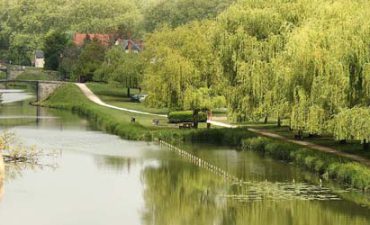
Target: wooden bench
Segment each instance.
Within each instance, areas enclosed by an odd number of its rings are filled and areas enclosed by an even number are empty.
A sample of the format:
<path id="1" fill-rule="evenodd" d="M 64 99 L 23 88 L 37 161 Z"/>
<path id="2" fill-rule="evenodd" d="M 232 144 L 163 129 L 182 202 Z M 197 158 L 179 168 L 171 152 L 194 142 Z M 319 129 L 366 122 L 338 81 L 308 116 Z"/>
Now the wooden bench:
<path id="1" fill-rule="evenodd" d="M 193 127 L 193 123 L 189 122 L 187 123 L 183 123 L 179 125 L 179 129 L 191 129 Z"/>

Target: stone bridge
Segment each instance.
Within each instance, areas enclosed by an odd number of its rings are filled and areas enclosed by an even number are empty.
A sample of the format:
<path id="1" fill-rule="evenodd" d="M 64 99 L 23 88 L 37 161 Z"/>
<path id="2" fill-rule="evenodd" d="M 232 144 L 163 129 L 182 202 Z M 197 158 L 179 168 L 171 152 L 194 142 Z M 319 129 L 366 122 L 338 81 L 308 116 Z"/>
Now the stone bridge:
<path id="1" fill-rule="evenodd" d="M 33 67 L 25 66 L 13 65 L 5 64 L 1 64 L 0 67 L 0 71 L 5 72 L 7 76 L 7 79 L 12 80 L 16 79 L 19 75 L 26 71 L 26 69 L 30 68 L 34 68 Z"/>
<path id="2" fill-rule="evenodd" d="M 0 84 L 4 84 L 6 85 L 10 83 L 24 83 L 28 84 L 35 85 L 36 91 L 36 97 L 38 102 L 41 101 L 42 101 L 49 97 L 57 88 L 66 83 L 67 82 L 57 81 L 51 81 L 31 80 L 0 80 Z"/>

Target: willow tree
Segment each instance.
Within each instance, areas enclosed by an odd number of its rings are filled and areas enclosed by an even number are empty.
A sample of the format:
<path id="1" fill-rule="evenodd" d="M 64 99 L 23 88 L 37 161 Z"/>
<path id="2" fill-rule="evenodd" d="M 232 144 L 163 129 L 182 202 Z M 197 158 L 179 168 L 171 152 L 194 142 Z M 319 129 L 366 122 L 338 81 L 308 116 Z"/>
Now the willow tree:
<path id="1" fill-rule="evenodd" d="M 370 136 L 370 108 L 362 108 L 354 107 L 356 108 L 342 110 L 338 115 L 336 115 L 332 122 L 333 130 L 334 137 L 338 140 L 342 140 L 349 141 L 353 140 L 360 141 L 363 145 L 365 150 L 369 150 Z"/>
<path id="2" fill-rule="evenodd" d="M 302 125 L 296 128 L 295 124 L 304 124 L 303 131 L 314 134 L 331 133 L 331 129 L 327 129 L 329 121 L 344 108 L 357 106 L 366 107 L 369 103 L 369 97 L 368 92 L 369 86 L 368 66 L 370 58 L 369 46 L 370 42 L 368 38 L 370 22 L 363 19 L 370 16 L 369 4 L 343 0 L 334 3 L 330 1 L 322 1 L 320 7 L 313 10 L 310 19 L 293 30 L 287 41 L 286 50 L 282 56 L 285 60 L 284 65 L 289 69 L 287 74 L 290 90 L 294 90 L 298 85 L 303 90 L 306 96 L 306 106 L 304 111 L 306 116 L 298 117 L 296 109 L 300 107 L 300 102 L 290 95 L 289 101 L 292 105 L 292 128 L 302 129 Z M 298 118 L 303 121 L 293 121 Z"/>
<path id="3" fill-rule="evenodd" d="M 287 8 L 283 8 L 289 5 L 283 1 L 270 0 L 272 1 L 243 1 L 230 7 L 227 11 L 220 15 L 218 19 L 216 35 L 214 39 L 214 44 L 219 57 L 223 73 L 227 79 L 229 88 L 226 94 L 232 117 L 236 120 L 258 120 L 264 117 L 266 122 L 269 117 L 275 116 L 280 118 L 282 113 L 287 106 L 285 94 L 280 94 L 280 89 L 283 81 L 282 74 L 276 74 L 280 65 L 274 62 L 277 57 L 284 49 L 286 38 L 290 31 L 290 27 L 297 23 L 289 10 L 295 7 Z"/>
<path id="4" fill-rule="evenodd" d="M 148 104 L 155 107 L 167 107 L 173 110 L 192 110 L 194 115 L 194 125 L 197 126 L 197 120 L 198 112 L 202 110 L 211 110 L 216 104 L 221 102 L 220 91 L 223 82 L 219 74 L 216 58 L 213 56 L 210 39 L 210 34 L 213 24 L 209 22 L 200 23 L 196 22 L 185 26 L 174 29 L 165 28 L 150 35 L 146 43 L 146 49 L 145 54 L 148 63 L 144 74 L 143 83 L 143 87 L 148 93 Z"/>

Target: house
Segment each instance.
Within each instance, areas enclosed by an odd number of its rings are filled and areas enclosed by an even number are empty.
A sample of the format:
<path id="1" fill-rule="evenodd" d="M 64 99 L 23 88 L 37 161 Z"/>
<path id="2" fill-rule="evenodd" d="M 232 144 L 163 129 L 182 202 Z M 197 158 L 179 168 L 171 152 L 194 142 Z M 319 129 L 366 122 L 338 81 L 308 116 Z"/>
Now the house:
<path id="1" fill-rule="evenodd" d="M 44 68 L 45 62 L 44 52 L 40 50 L 36 50 L 35 53 L 34 60 L 34 64 L 36 68 Z"/>
<path id="2" fill-rule="evenodd" d="M 138 53 L 144 50 L 144 45 L 142 41 L 136 41 L 129 39 L 118 39 L 115 44 L 117 46 L 122 46 L 125 52 L 128 53 Z"/>
<path id="3" fill-rule="evenodd" d="M 80 47 L 84 45 L 87 40 L 98 40 L 102 45 L 107 46 L 115 45 L 118 46 L 122 46 L 122 47 L 127 53 L 132 52 L 136 53 L 140 52 L 144 49 L 144 45 L 143 41 L 139 40 L 125 39 L 117 38 L 117 36 L 116 35 L 108 34 L 93 34 L 75 33 L 73 36 L 73 42 L 75 45 Z"/>
<path id="4" fill-rule="evenodd" d="M 73 42 L 75 45 L 80 47 L 84 45 L 84 43 L 88 40 L 98 40 L 102 45 L 107 46 L 111 45 L 112 41 L 111 40 L 113 39 L 112 35 L 106 34 L 91 34 L 79 33 L 75 33 L 73 36 Z"/>

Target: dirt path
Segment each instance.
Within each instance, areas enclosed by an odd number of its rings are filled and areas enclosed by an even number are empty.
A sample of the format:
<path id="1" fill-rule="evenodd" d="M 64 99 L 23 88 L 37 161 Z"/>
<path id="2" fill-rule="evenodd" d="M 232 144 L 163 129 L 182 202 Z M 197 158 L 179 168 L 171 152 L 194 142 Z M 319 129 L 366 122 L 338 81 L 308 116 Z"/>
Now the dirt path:
<path id="1" fill-rule="evenodd" d="M 256 129 L 252 128 L 248 128 L 248 130 L 257 134 L 268 137 L 273 138 L 292 143 L 313 149 L 324 152 L 344 157 L 352 160 L 357 161 L 365 165 L 370 167 L 370 160 L 367 159 L 360 156 L 355 155 L 347 153 L 341 152 L 335 149 L 319 145 L 304 141 L 293 140 L 274 133 L 269 132 Z M 97 96 L 84 84 L 80 83 L 75 83 L 81 90 L 88 99 L 97 104 L 106 107 L 127 112 L 145 115 L 160 117 L 167 117 L 167 115 L 156 114 L 124 108 L 119 107 L 108 104 L 104 102 Z M 222 122 L 211 120 L 206 121 L 213 125 L 221 127 L 230 128 L 237 128 L 238 126 Z"/>
<path id="2" fill-rule="evenodd" d="M 81 90 L 86 97 L 91 101 L 99 105 L 113 109 L 137 114 L 153 116 L 160 117 L 167 117 L 167 115 L 164 115 L 151 113 L 140 111 L 123 108 L 108 104 L 104 102 L 89 89 L 86 85 L 87 84 L 80 83 L 76 83 L 76 84 Z"/>
<path id="3" fill-rule="evenodd" d="M 323 152 L 324 152 L 344 157 L 361 163 L 369 167 L 370 167 L 370 160 L 367 159 L 363 157 L 343 152 L 337 150 L 332 148 L 319 145 L 309 142 L 290 139 L 277 134 L 266 131 L 261 130 L 252 128 L 248 128 L 249 131 L 253 132 L 262 136 L 268 137 L 281 140 L 287 142 L 296 144 L 301 146 L 306 147 Z M 237 128 L 238 126 L 225 123 L 217 121 L 207 121 L 210 123 L 216 126 L 218 126 L 228 128 Z"/>

